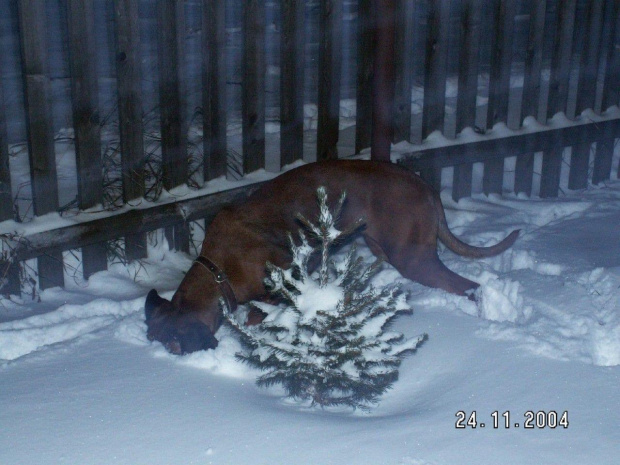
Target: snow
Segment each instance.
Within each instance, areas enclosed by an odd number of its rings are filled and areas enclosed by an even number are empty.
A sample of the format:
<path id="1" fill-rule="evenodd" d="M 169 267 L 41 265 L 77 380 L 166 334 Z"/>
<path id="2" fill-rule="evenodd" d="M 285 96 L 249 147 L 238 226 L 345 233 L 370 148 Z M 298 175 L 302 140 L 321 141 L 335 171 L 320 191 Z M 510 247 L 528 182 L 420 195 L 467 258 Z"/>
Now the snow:
<path id="1" fill-rule="evenodd" d="M 620 410 L 620 181 L 612 180 L 603 188 L 593 187 L 552 200 L 517 196 L 478 195 L 455 203 L 444 194 L 448 221 L 455 233 L 470 243 L 488 246 L 518 227 L 523 233 L 513 248 L 498 257 L 469 261 L 442 249 L 439 255 L 449 268 L 482 284 L 477 303 L 407 281 L 388 265 L 375 277 L 374 285 L 402 282 L 414 314 L 396 319 L 392 329 L 411 337 L 424 332 L 430 336 L 417 353 L 404 359 L 400 369 L 400 378 L 370 413 L 310 409 L 283 399 L 281 390 L 256 388 L 254 381 L 258 373 L 234 359 L 241 346 L 231 329 L 223 328 L 218 334 L 221 343 L 216 350 L 179 357 L 168 354 L 160 344 L 146 341 L 143 314 L 144 297 L 151 287 L 169 297 L 191 262 L 191 256 L 168 251 L 163 240 L 152 246 L 143 268 L 116 265 L 91 277 L 88 283 L 75 280 L 65 288 L 42 291 L 40 303 L 3 300 L 0 309 L 0 426 L 0 464 L 48 463 L 53 464 L 243 464 L 248 463 L 353 464 L 556 463 L 617 464 Z M 569 427 L 523 429 L 525 411 L 568 412 Z M 455 429 L 458 411 L 477 413 L 478 422 L 485 422 L 485 427 Z M 491 413 L 509 411 L 515 427 L 493 429 Z M 370 251 L 358 243 L 359 251 L 370 261 Z"/>

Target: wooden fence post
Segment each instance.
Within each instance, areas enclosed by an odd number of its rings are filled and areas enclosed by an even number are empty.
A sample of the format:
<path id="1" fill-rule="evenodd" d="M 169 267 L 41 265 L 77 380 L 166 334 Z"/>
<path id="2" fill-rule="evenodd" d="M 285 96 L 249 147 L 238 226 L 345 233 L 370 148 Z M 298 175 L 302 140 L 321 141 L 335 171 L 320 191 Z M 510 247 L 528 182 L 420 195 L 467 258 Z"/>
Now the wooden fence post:
<path id="1" fill-rule="evenodd" d="M 599 53 L 601 49 L 601 34 L 603 26 L 603 14 L 604 0 L 589 0 L 587 7 L 587 12 L 584 24 L 585 31 L 580 53 L 581 56 L 577 86 L 577 99 L 576 114 L 579 115 L 586 109 L 595 109 L 596 89 L 599 64 Z"/>
<path id="2" fill-rule="evenodd" d="M 605 17 L 608 18 L 609 36 L 610 41 L 607 47 L 607 53 L 601 110 L 605 111 L 611 106 L 620 104 L 620 6 L 620 2 L 616 0 L 608 0 L 606 4 Z"/>
<path id="3" fill-rule="evenodd" d="M 547 1 L 533 1 L 530 11 L 528 40 L 525 59 L 524 80 L 519 121 L 528 116 L 532 116 L 543 123 L 547 120 L 540 113 L 540 101 L 542 58 L 544 43 L 544 33 L 546 6 Z M 515 182 L 514 189 L 515 193 L 524 193 L 529 196 L 532 190 L 535 154 L 531 152 L 518 154 L 515 171 Z"/>
<path id="4" fill-rule="evenodd" d="M 412 111 L 411 96 L 413 77 L 413 63 L 415 59 L 413 52 L 414 45 L 413 36 L 415 5 L 413 0 L 398 0 L 396 6 L 396 23 L 394 60 L 395 72 L 394 87 L 394 133 L 393 142 L 407 141 L 411 140 L 411 115 Z"/>
<path id="5" fill-rule="evenodd" d="M 227 167 L 227 125 L 226 102 L 226 40 L 225 19 L 226 2 L 219 0 L 202 0 L 202 86 L 203 126 L 204 180 L 210 180 L 226 175 Z"/>
<path id="6" fill-rule="evenodd" d="M 476 123 L 476 107 L 479 65 L 479 52 L 481 32 L 481 15 L 482 7 L 480 0 L 463 0 L 460 10 L 461 34 L 459 56 L 458 91 L 456 109 L 456 134 L 460 133 L 465 127 L 474 128 Z M 465 163 L 454 166 L 452 197 L 456 202 L 461 198 L 471 196 L 472 182 L 472 172 L 473 164 Z"/>
<path id="7" fill-rule="evenodd" d="M 576 7 L 576 0 L 567 0 L 557 4 L 556 30 L 554 36 L 548 103 L 547 112 L 547 118 L 551 118 L 555 113 L 563 111 L 566 112 L 567 105 L 571 58 Z"/>
<path id="8" fill-rule="evenodd" d="M 510 89 L 510 72 L 512 61 L 512 50 L 514 31 L 514 19 L 516 12 L 516 0 L 493 0 L 493 26 L 491 38 L 491 56 L 489 94 L 487 113 L 487 128 L 491 130 L 496 122 L 508 122 L 508 112 Z M 503 182 L 504 160 L 501 155 L 496 159 L 490 160 L 484 163 L 483 190 L 485 194 L 502 192 Z"/>
<path id="9" fill-rule="evenodd" d="M 576 7 L 576 0 L 568 0 L 558 3 L 557 10 L 556 30 L 554 36 L 551 70 L 547 111 L 547 119 L 551 117 L 558 112 L 566 112 L 567 107 L 569 78 Z M 540 197 L 546 198 L 551 197 L 557 197 L 559 191 L 560 177 L 564 146 L 557 140 L 557 145 L 552 149 L 543 152 L 540 192 Z"/>
<path id="10" fill-rule="evenodd" d="M 428 25 L 425 56 L 424 95 L 422 122 L 422 139 L 426 138 L 431 132 L 438 130 L 443 132 L 445 116 L 445 99 L 448 49 L 450 22 L 450 0 L 438 0 L 429 2 Z"/>
<path id="11" fill-rule="evenodd" d="M 521 107 L 521 114 L 520 121 L 523 117 L 532 116 L 544 123 L 545 119 L 539 114 L 540 100 L 542 60 L 544 43 L 545 21 L 546 9 L 547 1 L 532 1 L 529 13 L 529 32 L 525 58 L 524 79 Z"/>
<path id="12" fill-rule="evenodd" d="M 142 96 L 140 58 L 140 44 L 138 6 L 138 0 L 115 0 L 116 40 L 116 60 L 119 124 L 122 171 L 123 201 L 126 203 L 143 197 L 145 192 L 144 175 L 144 131 L 142 109 Z M 145 234 L 132 234 L 125 236 L 125 252 L 127 260 L 134 260 L 146 257 L 147 244 Z"/>
<path id="13" fill-rule="evenodd" d="M 243 0 L 243 73 L 242 96 L 243 166 L 244 173 L 255 171 L 265 167 L 265 73 L 266 67 L 265 44 L 265 3 L 260 0 Z"/>
<path id="14" fill-rule="evenodd" d="M 371 160 L 390 161 L 391 143 L 393 139 L 395 82 L 395 17 L 396 9 L 395 0 L 376 0 L 376 22 L 372 88 L 373 106 L 371 148 Z"/>
<path id="15" fill-rule="evenodd" d="M 320 20 L 318 105 L 317 150 L 317 161 L 338 158 L 337 146 L 339 135 L 340 88 L 341 76 L 342 38 L 342 17 L 343 11 L 342 0 L 320 0 Z"/>
<path id="16" fill-rule="evenodd" d="M 374 25 L 371 0 L 359 0 L 358 9 L 358 51 L 357 68 L 356 91 L 356 123 L 355 154 L 359 153 L 364 149 L 370 147 L 371 143 L 372 123 L 372 80 L 374 49 Z"/>
<path id="17" fill-rule="evenodd" d="M 602 138 L 597 141 L 592 178 L 592 183 L 596 185 L 609 179 L 611 173 L 615 140 L 612 134 L 612 136 L 606 138 Z"/>
<path id="18" fill-rule="evenodd" d="M 103 181 L 98 100 L 98 87 L 95 56 L 95 41 L 93 0 L 68 0 L 68 19 L 72 106 L 76 156 L 78 175 L 78 204 L 80 209 L 87 209 L 102 203 L 103 193 Z M 107 253 L 105 243 L 82 247 L 82 259 L 83 275 L 86 280 L 92 273 L 107 269 Z"/>
<path id="19" fill-rule="evenodd" d="M 14 218 L 14 210 L 10 171 L 8 144 L 7 133 L 7 126 L 5 110 L 3 87 L 0 82 L 0 222 Z"/>
<path id="20" fill-rule="evenodd" d="M 158 48 L 160 80 L 159 84 L 160 102 L 162 152 L 163 186 L 168 190 L 187 182 L 188 170 L 187 124 L 185 103 L 184 46 L 185 33 L 184 16 L 184 2 L 181 0 L 157 1 L 159 33 Z M 166 229 L 166 236 L 170 246 L 178 250 L 189 252 L 189 231 L 187 223 Z"/>
<path id="21" fill-rule="evenodd" d="M 516 0 L 493 0 L 493 25 L 490 39 L 491 43 L 491 54 L 489 96 L 487 112 L 487 128 L 491 130 L 496 122 L 507 122 L 510 87 L 510 72 L 512 61 L 512 51 L 514 32 L 514 20 L 516 12 Z"/>
<path id="22" fill-rule="evenodd" d="M 38 1 L 20 0 L 18 6 L 22 60 L 22 66 L 24 81 L 26 118 L 28 130 L 28 143 L 34 214 L 38 216 L 58 210 L 58 191 L 54 141 L 54 130 L 52 117 L 50 81 L 48 68 L 45 2 Z M 64 285 L 62 254 L 60 250 L 53 250 L 38 258 L 38 266 L 39 284 L 41 289 Z"/>
<path id="23" fill-rule="evenodd" d="M 5 109 L 3 93 L 3 86 L 0 84 L 0 221 L 10 220 L 14 218 L 13 205 L 13 200 L 10 175 L 9 157 Z M 1 294 L 8 297 L 10 294 L 19 295 L 21 291 L 19 277 L 19 264 L 13 261 L 9 250 L 0 249 L 0 283 L 5 282 L 1 287 Z"/>
<path id="24" fill-rule="evenodd" d="M 281 83 L 280 97 L 281 115 L 280 166 L 282 167 L 303 158 L 303 137 L 305 53 L 304 46 L 305 2 L 301 0 L 282 0 L 281 65 Z"/>

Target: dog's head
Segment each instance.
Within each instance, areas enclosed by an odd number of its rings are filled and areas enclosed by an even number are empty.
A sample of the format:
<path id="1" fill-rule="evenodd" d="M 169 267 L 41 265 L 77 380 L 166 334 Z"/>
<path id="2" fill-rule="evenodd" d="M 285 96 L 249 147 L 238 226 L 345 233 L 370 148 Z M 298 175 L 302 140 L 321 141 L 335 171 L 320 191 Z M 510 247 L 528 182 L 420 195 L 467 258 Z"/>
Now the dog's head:
<path id="1" fill-rule="evenodd" d="M 145 316 L 147 327 L 147 338 L 151 341 L 160 341 L 171 354 L 182 355 L 201 350 L 213 349 L 217 347 L 218 343 L 211 329 L 197 317 L 196 313 L 178 311 L 171 302 L 159 296 L 155 290 L 151 290 L 147 296 L 145 304 Z"/>

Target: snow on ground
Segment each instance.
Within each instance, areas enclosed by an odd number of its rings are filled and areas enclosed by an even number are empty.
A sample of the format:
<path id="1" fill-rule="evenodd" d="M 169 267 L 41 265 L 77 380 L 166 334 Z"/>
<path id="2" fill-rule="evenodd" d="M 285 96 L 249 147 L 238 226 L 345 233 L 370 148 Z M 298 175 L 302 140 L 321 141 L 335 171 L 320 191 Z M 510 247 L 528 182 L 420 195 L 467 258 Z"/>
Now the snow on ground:
<path id="1" fill-rule="evenodd" d="M 218 350 L 178 357 L 167 354 L 160 344 L 146 341 L 143 314 L 144 296 L 153 286 L 169 298 L 192 261 L 190 256 L 168 251 L 164 245 L 152 246 L 143 267 L 115 266 L 84 281 L 70 280 L 67 288 L 42 291 L 40 303 L 2 301 L 0 307 L 0 464 L 343 464 L 379 464 L 410 465 L 470 463 L 618 464 L 620 431 L 620 180 L 550 200 L 517 196 L 476 196 L 455 203 L 444 195 L 449 225 L 458 236 L 475 245 L 489 245 L 518 227 L 523 233 L 513 248 L 500 256 L 482 260 L 465 260 L 442 248 L 441 259 L 453 270 L 482 284 L 477 303 L 406 281 L 389 265 L 376 278 L 376 284 L 403 281 L 415 314 L 398 318 L 394 328 L 408 336 L 428 332 L 429 340 L 402 364 L 400 379 L 371 413 L 309 410 L 283 399 L 278 389 L 264 390 L 253 385 L 256 373 L 234 359 L 241 346 L 230 330 L 222 328 Z M 567 413 L 569 427 L 524 429 L 526 411 Z M 477 414 L 478 428 L 455 429 L 458 411 Z M 510 411 L 510 429 L 504 428 L 502 413 Z M 497 410 L 500 428 L 494 428 L 491 414 Z"/>

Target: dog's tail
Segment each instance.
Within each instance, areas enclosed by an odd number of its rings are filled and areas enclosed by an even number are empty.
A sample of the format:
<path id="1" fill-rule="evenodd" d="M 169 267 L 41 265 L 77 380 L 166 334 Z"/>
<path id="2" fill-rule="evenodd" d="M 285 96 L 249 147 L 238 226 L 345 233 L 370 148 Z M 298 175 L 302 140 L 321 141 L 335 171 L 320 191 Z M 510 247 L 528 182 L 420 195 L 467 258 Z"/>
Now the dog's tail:
<path id="1" fill-rule="evenodd" d="M 482 258 L 497 255 L 503 252 L 513 245 L 519 235 L 520 230 L 514 230 L 508 236 L 498 243 L 492 246 L 486 247 L 478 247 L 467 244 L 458 239 L 450 230 L 446 221 L 444 209 L 438 195 L 436 195 L 435 200 L 438 216 L 438 236 L 442 243 L 455 253 L 461 256 L 472 258 Z"/>

